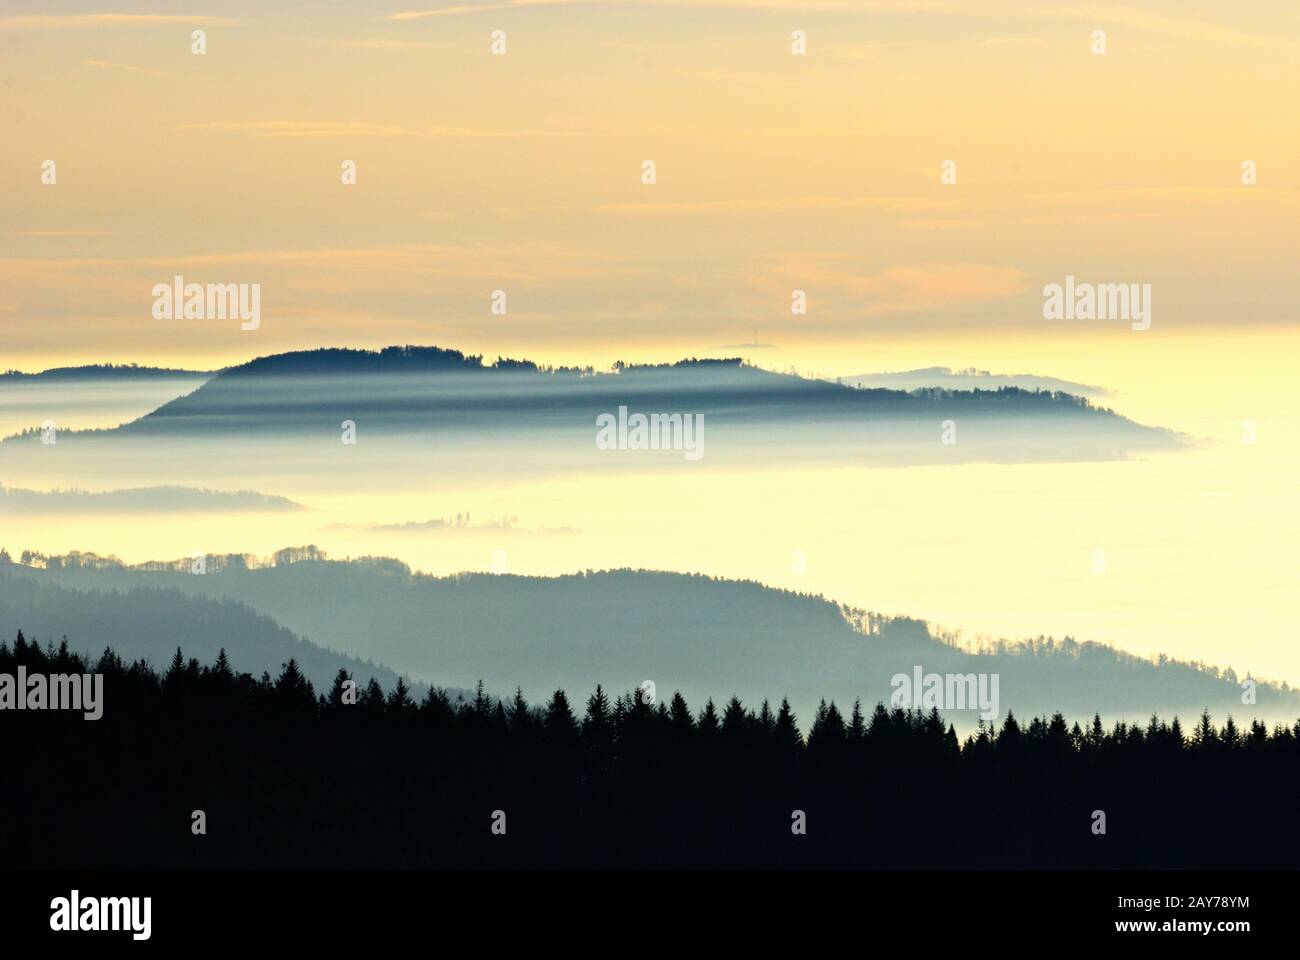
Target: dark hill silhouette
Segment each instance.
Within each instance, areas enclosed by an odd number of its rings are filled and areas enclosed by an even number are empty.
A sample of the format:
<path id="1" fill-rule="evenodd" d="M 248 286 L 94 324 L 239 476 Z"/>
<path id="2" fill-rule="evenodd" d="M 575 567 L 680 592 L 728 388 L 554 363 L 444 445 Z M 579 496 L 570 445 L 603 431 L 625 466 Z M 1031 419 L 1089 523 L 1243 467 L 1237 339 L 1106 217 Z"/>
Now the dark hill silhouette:
<path id="1" fill-rule="evenodd" d="M 937 447 L 939 423 L 947 417 L 966 421 L 966 442 L 975 443 L 981 429 L 1014 446 L 1058 445 L 1060 454 L 1111 455 L 1129 450 L 1176 447 L 1181 440 L 1169 431 L 1142 426 L 1067 393 L 1006 387 L 985 391 L 859 389 L 746 366 L 739 360 L 691 360 L 655 365 L 616 364 L 614 372 L 600 373 L 574 367 L 542 368 L 530 361 L 499 358 L 492 364 L 452 349 L 406 346 L 373 350 L 327 349 L 266 356 L 223 371 L 192 392 L 106 434 L 116 436 L 215 436 L 226 434 L 282 433 L 290 436 L 337 432 L 341 419 L 356 419 L 370 434 L 441 431 L 514 431 L 553 427 L 591 433 L 596 415 L 617 410 L 703 413 L 712 428 L 820 426 L 833 431 L 885 424 L 906 425 L 902 441 Z M 793 432 L 783 440 L 794 443 L 827 439 Z M 830 438 L 854 443 L 854 434 Z M 883 433 L 875 443 L 899 439 Z M 873 443 L 869 433 L 860 442 Z"/>
<path id="2" fill-rule="evenodd" d="M 75 382 L 88 381 L 132 381 L 186 379 L 215 375 L 215 371 L 197 371 L 174 368 L 165 368 L 127 364 L 91 364 L 87 365 L 53 368 L 33 373 L 14 370 L 0 372 L 0 385 L 12 383 L 43 383 L 65 381 Z"/>
<path id="3" fill-rule="evenodd" d="M 0 515 L 11 514 L 121 512 L 130 513 L 251 511 L 268 512 L 295 511 L 304 509 L 302 505 L 283 497 L 266 495 L 251 491 L 223 491 L 175 486 L 160 486 L 99 491 L 88 491 L 77 488 L 39 491 L 0 485 Z"/>
<path id="4" fill-rule="evenodd" d="M 206 576 L 83 562 L 51 571 L 17 568 L 30 578 L 85 589 L 128 591 L 142 585 L 240 601 L 318 644 L 380 661 L 420 680 L 465 688 L 482 678 L 492 692 L 503 696 L 519 685 L 536 697 L 552 689 L 631 688 L 649 679 L 661 690 L 680 689 L 689 699 L 735 692 L 747 700 L 788 698 L 800 716 L 810 717 L 819 698 L 890 700 L 892 676 L 921 666 L 926 673 L 998 673 L 1000 709 L 1029 714 L 1060 710 L 1075 719 L 1093 715 L 1142 719 L 1152 712 L 1192 716 L 1205 708 L 1238 716 L 1287 716 L 1300 711 L 1300 694 L 1260 683 L 1257 707 L 1243 706 L 1236 676 L 1177 661 L 1158 665 L 1099 644 L 1041 639 L 973 654 L 937 639 L 922 621 L 847 611 L 826 599 L 763 587 L 756 583 L 659 572 L 623 570 L 548 578 L 477 574 L 441 578 L 414 574 L 402 563 L 383 560 L 286 562 L 256 570 L 234 564 Z"/>
<path id="5" fill-rule="evenodd" d="M 291 352 L 260 357 L 222 371 L 228 382 L 268 376 L 302 376 L 306 377 L 377 374 L 417 374 L 455 371 L 486 372 L 492 368 L 483 366 L 481 355 L 466 355 L 460 351 L 432 346 L 394 346 L 375 351 L 335 348 Z"/>
<path id="6" fill-rule="evenodd" d="M 174 589 L 143 587 L 128 591 L 86 592 L 37 577 L 21 575 L 22 565 L 2 564 L 0 568 L 0 619 L 9 629 L 24 629 L 33 642 L 57 644 L 66 637 L 70 649 L 96 657 L 108 645 L 125 661 L 143 659 L 157 667 L 166 666 L 179 646 L 189 656 L 211 661 L 223 647 L 241 669 L 259 675 L 265 671 L 275 676 L 287 661 L 294 658 L 305 676 L 318 688 L 326 688 L 340 668 L 346 669 L 364 683 L 372 677 L 389 687 L 398 680 L 394 670 L 366 659 L 338 653 L 302 639 L 268 617 L 235 600 L 194 597 Z"/>

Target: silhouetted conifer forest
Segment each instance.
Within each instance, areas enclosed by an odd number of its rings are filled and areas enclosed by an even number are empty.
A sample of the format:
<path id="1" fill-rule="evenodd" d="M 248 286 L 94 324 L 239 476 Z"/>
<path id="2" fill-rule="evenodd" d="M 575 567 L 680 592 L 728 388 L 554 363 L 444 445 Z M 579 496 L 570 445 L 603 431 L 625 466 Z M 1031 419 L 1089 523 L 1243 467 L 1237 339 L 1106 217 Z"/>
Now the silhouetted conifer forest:
<path id="1" fill-rule="evenodd" d="M 1042 868 L 1295 867 L 1300 861 L 1300 720 L 1292 727 L 1216 725 L 1207 714 L 1184 729 L 1178 720 L 1082 729 L 1056 715 L 1023 723 L 1012 717 L 961 742 L 937 713 L 823 705 L 804 735 L 785 704 L 745 705 L 735 699 L 689 706 L 679 695 L 648 704 L 637 691 L 614 697 L 599 688 L 580 703 L 555 690 L 542 704 L 478 695 L 454 701 L 436 687 L 417 703 L 400 679 L 391 690 L 358 679 L 354 704 L 343 670 L 328 693 L 318 693 L 291 660 L 276 677 L 235 673 L 225 655 L 206 667 L 179 652 L 161 676 L 143 660 L 126 664 L 109 649 L 93 664 L 66 649 L 29 643 L 20 632 L 14 645 L 0 644 L 0 672 L 103 673 L 104 715 L 89 722 L 78 712 L 4 711 L 0 716 L 6 775 L 0 799 L 2 867 L 494 868 L 498 867 L 873 868 Z M 196 809 L 206 815 L 206 834 L 191 832 Z M 1106 834 L 1094 833 L 1095 811 L 1105 811 Z M 807 834 L 794 833 L 795 811 L 803 811 Z"/>

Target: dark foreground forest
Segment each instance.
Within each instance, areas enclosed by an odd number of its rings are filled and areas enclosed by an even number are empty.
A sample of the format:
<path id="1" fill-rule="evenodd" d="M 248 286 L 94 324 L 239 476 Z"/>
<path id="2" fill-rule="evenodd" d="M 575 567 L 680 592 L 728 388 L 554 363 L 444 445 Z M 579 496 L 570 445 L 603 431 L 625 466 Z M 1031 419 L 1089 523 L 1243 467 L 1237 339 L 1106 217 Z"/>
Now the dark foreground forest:
<path id="1" fill-rule="evenodd" d="M 456 701 L 436 689 L 416 703 L 401 682 L 386 693 L 374 680 L 352 689 L 342 671 L 329 692 L 319 696 L 291 660 L 276 677 L 235 673 L 224 655 L 210 667 L 178 655 L 162 676 L 144 662 L 125 664 L 109 650 L 91 665 L 66 650 L 28 643 L 20 633 L 15 645 L 0 644 L 0 673 L 103 673 L 103 718 L 89 722 L 78 712 L 0 710 L 5 775 L 0 797 L 0 867 L 182 867 L 433 868 L 554 867 L 962 868 L 1300 867 L 1300 727 L 1216 725 L 1206 715 L 1185 731 L 1176 719 L 1104 730 L 1097 720 L 1085 731 L 1057 716 L 1021 723 L 1013 718 L 962 742 L 936 713 L 822 707 L 804 738 L 788 708 L 727 703 L 691 708 L 678 696 L 647 704 L 636 691 L 612 699 L 600 689 L 578 705 L 557 690 L 543 705 L 478 696 Z M 194 812 L 202 810 L 207 832 L 196 834 Z M 1097 811 L 1105 812 L 1105 834 L 1096 833 Z"/>

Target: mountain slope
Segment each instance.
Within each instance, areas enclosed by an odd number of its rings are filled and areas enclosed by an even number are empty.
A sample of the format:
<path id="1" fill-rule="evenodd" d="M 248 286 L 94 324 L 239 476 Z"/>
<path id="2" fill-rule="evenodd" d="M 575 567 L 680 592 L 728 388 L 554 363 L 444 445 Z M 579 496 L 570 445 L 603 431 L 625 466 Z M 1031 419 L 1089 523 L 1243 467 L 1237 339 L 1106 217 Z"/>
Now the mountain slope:
<path id="1" fill-rule="evenodd" d="M 34 373 L 12 370 L 0 372 L 0 386 L 15 383 L 46 383 L 60 381 L 84 382 L 89 381 L 134 381 L 175 379 L 194 380 L 213 376 L 215 372 L 123 364 L 94 364 L 89 365 L 51 368 Z"/>
<path id="2" fill-rule="evenodd" d="M 364 658 L 341 654 L 301 639 L 275 621 L 234 600 L 193 597 L 174 589 L 142 587 L 125 592 L 89 592 L 60 584 L 55 577 L 31 576 L 29 569 L 11 563 L 0 565 L 0 628 L 9 636 L 21 628 L 29 639 L 45 644 L 67 638 L 71 649 L 96 657 L 109 645 L 127 662 L 141 657 L 158 668 L 165 668 L 179 646 L 186 659 L 193 657 L 210 664 L 224 646 L 235 670 L 260 676 L 263 670 L 277 676 L 283 664 L 293 657 L 319 692 L 327 691 L 340 667 L 348 670 L 363 686 L 372 676 L 389 690 L 398 678 L 393 670 Z"/>
<path id="3" fill-rule="evenodd" d="M 247 490 L 223 491 L 173 486 L 163 486 L 97 491 L 89 491 L 75 488 L 39 491 L 0 485 L 0 515 L 28 515 L 46 513 L 72 514 L 101 512 L 142 513 L 174 512 L 179 513 L 252 511 L 261 512 L 290 512 L 304 509 L 302 505 L 283 497 L 270 496 Z"/>
<path id="4" fill-rule="evenodd" d="M 682 423 L 699 424 L 698 458 L 711 464 L 830 463 L 887 466 L 973 462 L 1051 462 L 1120 459 L 1142 452 L 1186 447 L 1185 437 L 1164 429 L 1141 425 L 1068 393 L 1002 387 L 996 390 L 863 389 L 750 367 L 737 360 L 687 360 L 661 365 L 618 365 L 608 374 L 575 368 L 543 369 L 528 361 L 503 360 L 485 365 L 480 357 L 432 347 L 393 347 L 378 351 L 330 349 L 273 355 L 222 371 L 194 390 L 116 428 L 59 433 L 67 464 L 76 464 L 75 452 L 117 451 L 116 462 L 128 460 L 160 473 L 170 470 L 160 440 L 195 441 L 188 456 L 226 465 L 257 444 L 252 464 L 276 471 L 332 468 L 342 429 L 349 425 L 367 442 L 375 463 L 391 472 L 437 444 L 489 463 L 506 455 L 539 475 L 567 471 L 620 469 L 682 460 L 656 448 L 650 456 L 613 456 L 595 443 L 599 418 L 620 415 L 680 414 L 676 437 L 663 445 L 682 451 Z M 4 443 L 6 453 L 34 458 L 37 434 L 32 431 Z M 188 475 L 166 472 L 171 483 L 193 484 Z"/>
<path id="5" fill-rule="evenodd" d="M 681 361 L 673 365 L 619 366 L 615 373 L 595 374 L 573 368 L 546 371 L 527 361 L 499 361 L 489 366 L 455 351 L 429 347 L 401 347 L 381 351 L 325 350 L 267 356 L 223 372 L 200 388 L 119 429 L 127 433 L 209 430 L 309 429 L 338 410 L 368 419 L 372 428 L 395 429 L 421 426 L 516 426 L 521 422 L 590 422 L 598 414 L 625 405 L 631 409 L 699 412 L 724 421 L 874 415 L 896 418 L 931 417 L 946 410 L 984 416 L 1057 416 L 1113 425 L 1159 446 L 1164 432 L 1141 427 L 1069 395 L 1007 388 L 994 391 L 908 393 L 896 390 L 853 390 L 834 384 L 744 366 L 739 360 Z"/>
<path id="6" fill-rule="evenodd" d="M 1003 387 L 1060 392 L 1088 398 L 1107 396 L 1110 391 L 1098 386 L 1031 374 L 995 374 L 985 370 L 971 369 L 956 370 L 946 367 L 931 367 L 904 371 L 875 373 L 836 378 L 835 382 L 854 387 L 878 388 L 911 391 L 922 388 L 941 388 L 955 390 L 995 390 Z"/>
<path id="7" fill-rule="evenodd" d="M 253 570 L 230 569 L 204 576 L 123 568 L 27 570 L 28 577 L 87 589 L 112 590 L 165 586 L 193 594 L 239 600 L 318 643 L 382 661 L 427 681 L 468 688 L 481 678 L 499 695 L 520 686 L 535 700 L 555 690 L 588 691 L 600 682 L 613 691 L 630 690 L 651 679 L 662 697 L 679 688 L 692 702 L 738 694 L 748 702 L 787 696 L 805 722 L 823 696 L 847 705 L 859 697 L 867 704 L 891 700 L 891 677 L 921 667 L 926 672 L 999 674 L 1001 714 L 1009 707 L 1020 715 L 1061 710 L 1073 719 L 1087 719 L 1093 712 L 1142 720 L 1152 712 L 1190 716 L 1205 707 L 1242 718 L 1251 714 L 1235 681 L 1176 661 L 1159 666 L 1100 645 L 1045 641 L 978 656 L 940 642 L 921 621 L 871 617 L 865 630 L 854 629 L 838 606 L 821 598 L 702 576 L 638 571 L 616 571 L 544 578 L 474 574 L 443 578 L 415 575 L 397 561 L 306 561 Z M 1260 685 L 1256 714 L 1287 716 L 1300 711 L 1297 693 Z"/>

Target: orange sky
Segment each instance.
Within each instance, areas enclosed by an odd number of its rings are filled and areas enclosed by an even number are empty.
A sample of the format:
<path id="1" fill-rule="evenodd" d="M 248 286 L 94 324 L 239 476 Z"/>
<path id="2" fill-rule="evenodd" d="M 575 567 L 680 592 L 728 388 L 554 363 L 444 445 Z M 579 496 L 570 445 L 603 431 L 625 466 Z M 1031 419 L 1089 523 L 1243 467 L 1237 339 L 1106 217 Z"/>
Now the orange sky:
<path id="1" fill-rule="evenodd" d="M 569 540 L 507 543 L 515 569 L 542 574 L 620 565 L 691 569 L 819 591 L 836 599 L 1013 637 L 1045 629 L 1300 679 L 1293 625 L 1296 455 L 1297 255 L 1300 251 L 1299 10 L 1294 5 L 1162 0 L 1138 4 L 992 0 L 627 0 L 438 5 L 427 0 L 314 4 L 237 0 L 203 8 L 176 3 L 20 5 L 0 13 L 0 369 L 115 361 L 213 368 L 288 349 L 417 343 L 581 365 L 739 353 L 764 366 L 832 376 L 937 365 L 1055 376 L 1110 388 L 1120 413 L 1194 435 L 1198 449 L 1145 462 L 928 471 L 766 472 L 750 486 L 704 472 L 679 481 L 694 511 L 628 513 L 628 490 L 581 479 L 554 491 L 511 479 L 398 501 L 362 491 L 337 503 L 318 496 L 285 524 L 76 523 L 10 519 L 11 536 L 46 549 L 97 549 L 140 561 L 204 548 L 265 551 L 326 536 L 330 522 L 413 520 L 465 510 L 584 531 Z M 1137 333 L 1125 321 L 1044 321 L 1042 288 L 1070 275 L 1084 282 L 1151 284 L 1152 329 Z M 178 275 L 197 283 L 260 283 L 262 318 L 255 332 L 232 320 L 155 320 L 151 290 Z M 482 568 L 487 545 L 422 546 L 405 559 L 432 571 Z M 33 489 L 106 483 L 96 475 L 26 477 Z M 794 548 L 809 555 L 807 580 L 785 581 Z M 1114 575 L 1089 573 L 1094 549 L 1107 550 Z M 401 544 L 329 544 L 330 549 L 381 552 Z M 206 30 L 207 53 L 191 53 L 192 30 Z M 491 53 L 492 30 L 506 31 L 506 55 Z M 807 293 L 807 314 L 791 313 L 793 290 Z M 493 290 L 506 291 L 506 314 L 491 313 Z M 791 53 L 794 30 L 806 31 L 807 53 Z M 356 162 L 356 185 L 340 182 L 343 162 Z M 1093 31 L 1105 30 L 1106 53 L 1093 54 Z M 1258 426 L 1258 443 L 1242 443 L 1245 421 Z M 655 161 L 656 183 L 642 183 L 643 161 Z M 1253 161 L 1258 182 L 1242 183 L 1243 162 Z"/>
<path id="2" fill-rule="evenodd" d="M 1189 334 L 1295 323 L 1295 255 L 1300 247 L 1300 140 L 1294 70 L 1300 16 L 1283 5 L 1177 4 L 718 2 L 499 3 L 404 9 L 398 1 L 312 9 L 281 3 L 223 3 L 220 17 L 177 3 L 103 9 L 68 3 L 58 15 L 12 8 L 0 21 L 6 149 L 0 157 L 0 316 L 4 366 L 25 368 L 108 360 L 214 367 L 287 348 L 415 342 L 605 366 L 616 360 L 736 351 L 759 331 L 758 363 L 857 373 L 836 363 L 902 343 L 961 364 L 945 343 L 1001 343 L 1015 357 L 1027 343 L 1110 341 L 1113 331 L 1085 321 L 1044 326 L 1041 287 L 1064 278 L 1154 285 L 1154 330 Z M 155 321 L 150 288 L 179 274 L 195 282 L 261 283 L 264 320 L 257 332 L 219 321 Z M 807 291 L 808 314 L 791 315 L 792 290 Z M 207 54 L 190 52 L 194 28 L 207 30 Z M 507 291 L 506 316 L 488 309 L 495 289 Z M 806 31 L 807 54 L 791 53 L 791 32 Z M 1242 161 L 1255 161 L 1258 183 L 1241 184 Z M 341 184 L 342 161 L 356 162 L 357 184 Z M 1106 30 L 1106 54 L 1092 54 L 1092 30 Z M 508 37 L 504 57 L 488 49 L 495 29 Z M 939 182 L 944 160 L 956 163 L 956 184 Z M 55 160 L 57 183 L 41 183 L 43 161 Z M 656 162 L 656 183 L 641 183 L 642 161 Z"/>

